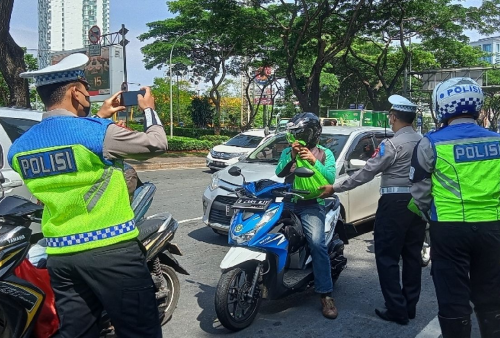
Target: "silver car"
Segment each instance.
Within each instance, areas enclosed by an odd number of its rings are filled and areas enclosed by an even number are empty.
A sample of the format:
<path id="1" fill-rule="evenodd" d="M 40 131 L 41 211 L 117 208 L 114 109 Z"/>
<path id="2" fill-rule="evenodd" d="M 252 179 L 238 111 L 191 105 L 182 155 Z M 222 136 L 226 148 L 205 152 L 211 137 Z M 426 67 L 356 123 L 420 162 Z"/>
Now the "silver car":
<path id="1" fill-rule="evenodd" d="M 18 173 L 11 168 L 7 160 L 7 155 L 13 142 L 31 127 L 41 121 L 43 113 L 38 111 L 31 110 L 0 107 L 0 145 L 1 149 L 0 156 L 0 169 L 5 179 L 5 183 L 2 185 L 6 196 L 11 195 L 18 195 L 36 202 L 36 199 L 27 189 Z M 40 234 L 41 231 L 39 223 L 32 223 L 31 228 L 34 234 Z M 40 235 L 36 236 L 32 236 L 35 241 Z"/>
<path id="2" fill-rule="evenodd" d="M 393 137 L 393 132 L 389 129 L 374 127 L 347 127 L 325 126 L 320 137 L 320 144 L 330 149 L 335 154 L 337 171 L 336 183 L 341 182 L 354 172 L 363 166 L 372 155 L 377 147 L 384 138 Z M 205 190 L 202 198 L 203 208 L 203 221 L 217 233 L 222 234 L 227 234 L 231 217 L 228 207 L 235 202 L 236 197 L 220 187 L 222 186 L 233 189 L 242 183 L 241 177 L 234 177 L 228 174 L 230 166 L 213 174 L 209 185 Z M 284 133 L 279 133 L 265 141 L 245 158 L 234 164 L 240 168 L 247 181 L 255 181 L 268 178 L 282 183 L 283 179 L 275 176 L 275 169 L 282 151 L 289 146 Z M 350 191 L 337 194 L 341 202 L 341 214 L 346 223 L 356 225 L 374 218 L 379 197 L 380 175 L 377 175 L 372 181 Z"/>

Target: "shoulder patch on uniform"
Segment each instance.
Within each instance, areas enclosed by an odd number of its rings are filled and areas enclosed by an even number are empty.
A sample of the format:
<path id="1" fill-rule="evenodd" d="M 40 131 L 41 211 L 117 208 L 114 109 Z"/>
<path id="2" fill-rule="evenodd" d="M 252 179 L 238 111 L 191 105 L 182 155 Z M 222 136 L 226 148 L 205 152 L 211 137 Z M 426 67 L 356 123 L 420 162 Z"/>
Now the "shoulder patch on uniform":
<path id="1" fill-rule="evenodd" d="M 380 157 L 383 157 L 385 153 L 385 144 L 383 141 L 379 146 L 380 149 L 378 153 Z"/>
<path id="2" fill-rule="evenodd" d="M 55 150 L 42 152 L 20 156 L 17 159 L 23 179 L 30 179 L 51 176 L 73 172 L 77 172 L 77 168 L 73 149 L 70 147 Z"/>

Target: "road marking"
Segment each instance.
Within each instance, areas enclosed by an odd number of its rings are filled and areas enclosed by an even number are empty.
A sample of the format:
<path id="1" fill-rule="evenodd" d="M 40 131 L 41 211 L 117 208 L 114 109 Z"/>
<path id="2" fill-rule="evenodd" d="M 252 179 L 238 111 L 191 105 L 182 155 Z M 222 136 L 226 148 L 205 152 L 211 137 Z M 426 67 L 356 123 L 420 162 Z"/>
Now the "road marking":
<path id="1" fill-rule="evenodd" d="M 437 315 L 415 338 L 436 338 L 440 337 L 441 333 L 438 317 Z"/>
<path id="2" fill-rule="evenodd" d="M 179 224 L 185 223 L 193 221 L 201 220 L 202 218 L 203 217 L 199 217 L 195 218 L 189 219 L 178 221 Z"/>

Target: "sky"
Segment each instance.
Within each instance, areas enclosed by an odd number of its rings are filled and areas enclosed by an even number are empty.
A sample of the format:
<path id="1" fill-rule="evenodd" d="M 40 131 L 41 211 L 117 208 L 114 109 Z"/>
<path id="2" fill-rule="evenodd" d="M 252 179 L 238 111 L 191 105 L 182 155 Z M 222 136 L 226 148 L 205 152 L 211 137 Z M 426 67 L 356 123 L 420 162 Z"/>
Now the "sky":
<path id="1" fill-rule="evenodd" d="M 139 85 L 130 84 L 128 89 L 133 90 L 140 86 L 147 85 L 152 85 L 155 77 L 164 77 L 164 70 L 152 69 L 154 70 L 146 70 L 142 61 L 143 57 L 140 48 L 149 42 L 140 42 L 137 38 L 139 35 L 147 31 L 146 23 L 169 18 L 174 16 L 167 9 L 167 0 L 110 0 L 110 32 L 115 32 L 119 30 L 122 23 L 130 30 L 126 37 L 130 42 L 127 46 L 127 59 L 128 81 Z M 16 42 L 22 47 L 28 48 L 28 52 L 36 55 L 38 42 L 38 13 L 36 0 L 15 0 L 11 21 L 10 32 Z M 466 6 L 478 6 L 482 0 L 467 0 L 461 2 Z M 478 33 L 468 31 L 470 40 L 474 41 L 482 37 Z"/>

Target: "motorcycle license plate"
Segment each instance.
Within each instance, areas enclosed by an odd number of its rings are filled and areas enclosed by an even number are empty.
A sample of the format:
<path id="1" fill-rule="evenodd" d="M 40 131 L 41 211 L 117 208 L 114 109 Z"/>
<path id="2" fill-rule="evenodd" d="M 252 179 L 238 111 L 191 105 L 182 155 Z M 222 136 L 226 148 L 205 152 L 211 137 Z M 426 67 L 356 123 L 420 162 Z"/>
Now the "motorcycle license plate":
<path id="1" fill-rule="evenodd" d="M 266 210 L 271 203 L 273 199 L 267 199 L 247 198 L 240 198 L 233 204 L 232 209 L 254 210 L 260 211 L 265 210 Z"/>

